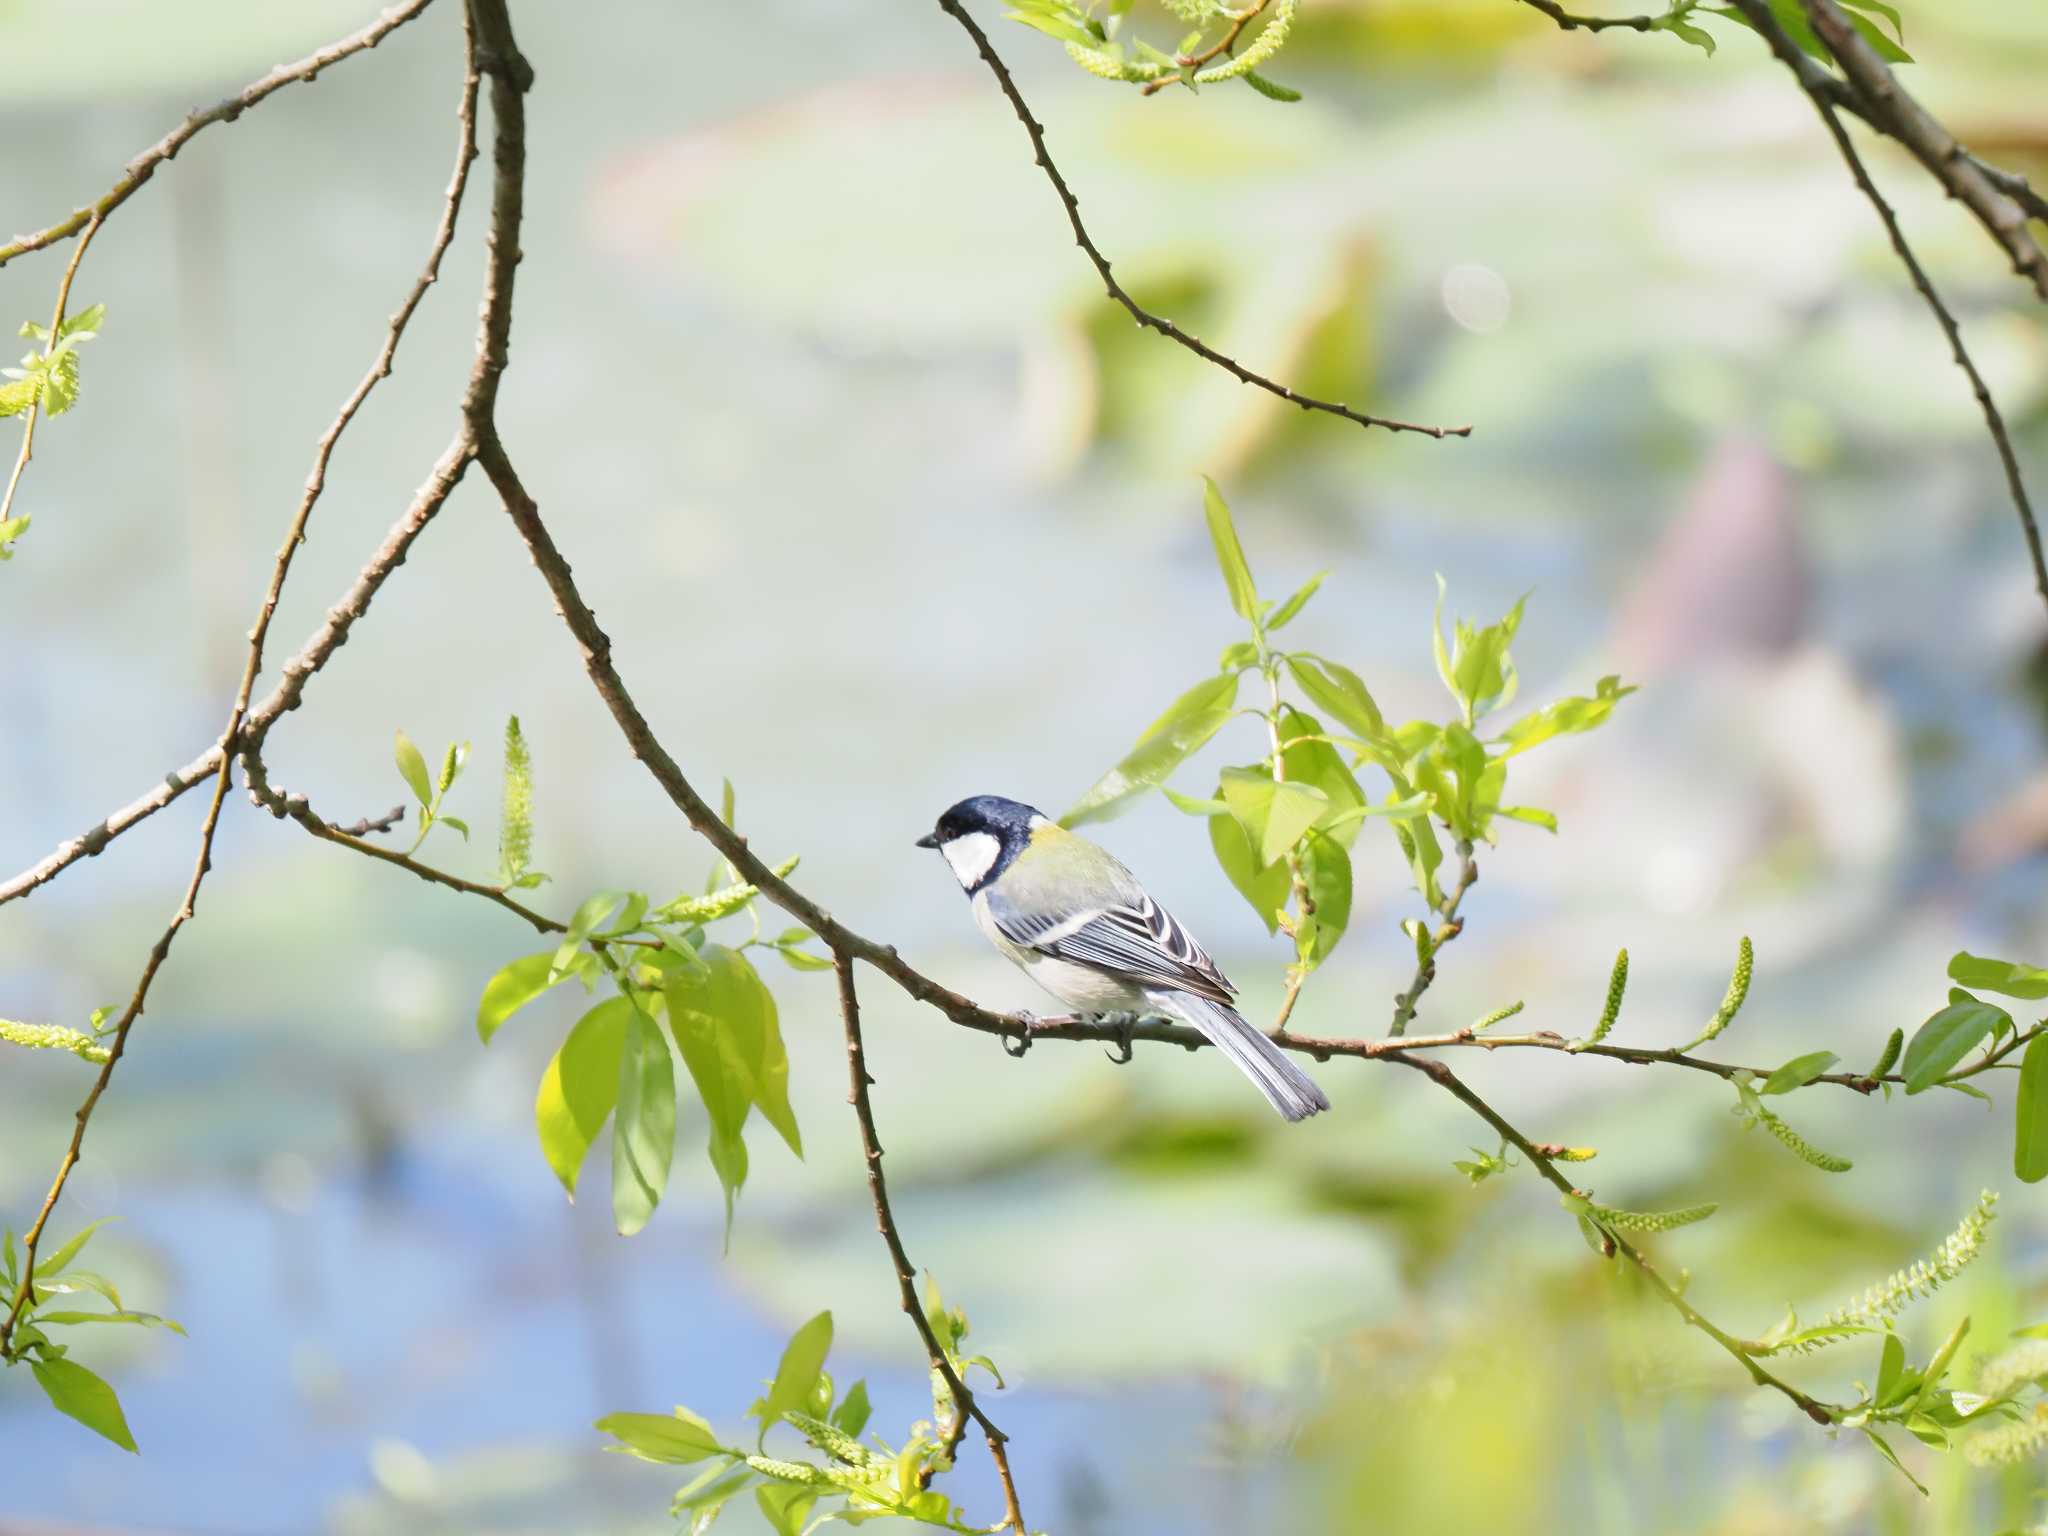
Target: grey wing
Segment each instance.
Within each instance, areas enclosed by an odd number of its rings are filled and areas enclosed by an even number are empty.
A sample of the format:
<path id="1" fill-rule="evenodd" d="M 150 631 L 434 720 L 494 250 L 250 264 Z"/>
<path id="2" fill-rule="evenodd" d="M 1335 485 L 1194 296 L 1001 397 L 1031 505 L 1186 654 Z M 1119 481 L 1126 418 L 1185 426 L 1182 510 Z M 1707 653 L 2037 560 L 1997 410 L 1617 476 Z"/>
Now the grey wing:
<path id="1" fill-rule="evenodd" d="M 1015 944 L 1061 960 L 1098 969 L 1140 984 L 1188 992 L 1228 1006 L 1236 990 L 1207 954 L 1174 917 L 1140 889 L 1127 900 L 1107 909 L 1050 917 L 991 902 L 989 912 L 1001 932 Z"/>

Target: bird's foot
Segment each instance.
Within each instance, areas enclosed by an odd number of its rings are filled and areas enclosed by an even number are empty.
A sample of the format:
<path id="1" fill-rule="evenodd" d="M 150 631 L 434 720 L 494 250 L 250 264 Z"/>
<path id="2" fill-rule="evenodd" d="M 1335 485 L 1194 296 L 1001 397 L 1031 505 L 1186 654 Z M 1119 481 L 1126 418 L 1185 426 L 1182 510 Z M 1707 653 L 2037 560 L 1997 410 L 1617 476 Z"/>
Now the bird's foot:
<path id="1" fill-rule="evenodd" d="M 1097 1022 L 1113 1031 L 1115 1036 L 1116 1050 L 1107 1057 L 1112 1063 L 1120 1065 L 1129 1063 L 1133 1058 L 1133 1032 L 1142 1015 L 1135 1012 L 1111 1012 L 1099 1016 Z"/>
<path id="2" fill-rule="evenodd" d="M 1045 1021 L 1038 1016 L 1026 1010 L 1016 1010 L 1011 1016 L 1018 1026 L 1018 1031 L 1014 1036 L 1007 1032 L 999 1036 L 1004 1051 L 1013 1058 L 1022 1058 L 1029 1050 L 1033 1042 L 1033 1031 L 1041 1027 Z"/>

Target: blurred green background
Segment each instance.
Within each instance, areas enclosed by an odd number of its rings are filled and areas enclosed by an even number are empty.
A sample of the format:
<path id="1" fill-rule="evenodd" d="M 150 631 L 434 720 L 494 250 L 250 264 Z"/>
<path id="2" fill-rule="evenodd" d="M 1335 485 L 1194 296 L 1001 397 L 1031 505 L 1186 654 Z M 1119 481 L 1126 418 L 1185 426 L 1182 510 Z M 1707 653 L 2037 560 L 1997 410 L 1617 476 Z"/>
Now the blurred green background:
<path id="1" fill-rule="evenodd" d="M 1977 408 L 1804 99 L 1738 28 L 1710 59 L 1668 37 L 1566 35 L 1510 0 L 1313 0 L 1277 74 L 1309 95 L 1287 108 L 1232 87 L 1146 98 L 1080 75 L 1052 44 L 983 8 L 1100 240 L 1139 299 L 1300 388 L 1411 419 L 1475 424 L 1469 441 L 1396 438 L 1288 410 L 1137 329 L 1102 299 L 1016 124 L 961 32 L 934 6 L 617 4 L 516 10 L 535 69 L 525 258 L 502 422 L 645 707 L 697 783 L 735 782 L 742 828 L 841 917 L 993 1006 L 1041 1005 L 972 931 L 950 878 L 909 844 L 964 793 L 1067 804 L 1235 634 L 1198 518 L 1199 470 L 1223 482 L 1266 590 L 1335 570 L 1300 634 L 1361 672 L 1394 716 L 1440 708 L 1426 633 L 1439 571 L 1459 612 L 1490 618 L 1532 592 L 1517 656 L 1532 703 L 1618 670 L 1643 687 L 1605 731 L 1539 753 L 1516 796 L 1559 811 L 1561 837 L 1507 827 L 1417 1027 L 1451 1027 L 1520 997 L 1533 1027 L 1588 1028 L 1618 946 L 1635 962 L 1622 1039 L 1676 1044 L 1712 1011 L 1740 934 L 1755 937 L 1758 980 L 1724 1055 L 1766 1063 L 1825 1046 L 1855 1066 L 1943 1003 L 1952 949 L 2045 956 L 2042 617 Z M 566 1207 L 531 1138 L 532 1089 L 574 1006 L 554 997 L 477 1048 L 475 990 L 530 940 L 503 915 L 321 846 L 236 799 L 201 914 L 157 988 L 57 1227 L 115 1213 L 99 1266 L 192 1334 L 80 1343 L 120 1388 L 144 1455 L 126 1458 L 0 1376 L 0 1527 L 133 1532 L 663 1531 L 674 1476 L 596 1451 L 599 1413 L 686 1402 L 732 1428 L 797 1320 L 836 1310 L 835 1375 L 869 1374 L 881 1427 L 924 1412 L 925 1380 L 863 1193 L 828 977 L 775 974 L 809 1160 L 763 1145 L 725 1258 L 716 1185 L 689 1151 L 655 1224 L 628 1244 L 596 1206 Z M 1059 1533 L 1983 1531 L 2036 1519 L 2034 1472 L 1982 1473 L 1907 1445 L 1925 1500 L 1860 1443 L 1832 1443 L 1597 1260 L 1527 1171 L 1472 1189 L 1450 1168 L 1484 1128 L 1420 1079 L 1351 1062 L 1319 1069 L 1337 1112 L 1285 1129 L 1211 1059 L 1043 1046 L 1019 1063 L 875 985 L 867 998 L 878 1112 L 905 1236 L 1012 1383 L 997 1399 L 1033 1521 Z M 452 150 L 458 16 L 451 2 L 330 75 L 196 141 L 96 239 L 73 302 L 108 304 L 78 412 L 44 428 L 21 496 L 36 524 L 0 578 L 0 867 L 20 869 L 213 739 L 259 588 L 319 433 L 368 360 L 427 243 Z M 1721 1215 L 1658 1246 L 1703 1310 L 1744 1335 L 1828 1306 L 1930 1247 L 1986 1184 L 2007 1191 L 1988 1260 L 1909 1323 L 1921 1353 L 1965 1310 L 1983 1341 L 2048 1314 L 2039 1197 L 2012 1184 L 2006 1107 L 1808 1093 L 1798 1124 L 1857 1168 L 1829 1179 L 1741 1129 L 1713 1080 L 1507 1052 L 1458 1065 L 1531 1136 L 1596 1144 L 1601 1198 L 1641 1207 L 1720 1199 Z M 592 886 L 695 887 L 708 859 L 617 738 L 502 513 L 467 484 L 270 745 L 274 773 L 341 821 L 398 803 L 390 733 L 490 745 L 517 711 L 538 765 L 538 861 L 561 910 Z M 97 193 L 188 108 L 369 19 L 342 1 L 0 5 L 0 224 L 33 229 Z M 480 264 L 480 199 L 389 380 L 343 446 L 271 646 L 282 656 L 343 587 L 453 429 Z M 127 989 L 189 863 L 198 795 L 0 916 L 0 1013 L 74 1024 Z M 1997 0 L 1905 5 L 1908 84 L 1980 152 L 2048 172 L 2048 16 Z M 1963 321 L 2037 482 L 2048 473 L 2048 337 L 1982 232 L 1884 147 L 1870 158 Z M 1102 833 L 1267 1010 L 1286 959 L 1215 870 L 1200 828 L 1157 800 Z M 1295 1015 L 1311 1032 L 1376 1033 L 1409 970 L 1407 875 L 1384 827 L 1362 838 L 1353 930 Z M 76 1060 L 0 1056 L 0 1212 L 26 1222 L 87 1080 Z M 47 311 L 61 250 L 0 270 L 7 323 Z M 1791 1370 L 1819 1392 L 1875 1369 L 1855 1345 Z M 954 1476 L 968 1509 L 996 1518 L 994 1482 L 978 1449 Z M 485 772 L 456 811 L 492 823 Z"/>

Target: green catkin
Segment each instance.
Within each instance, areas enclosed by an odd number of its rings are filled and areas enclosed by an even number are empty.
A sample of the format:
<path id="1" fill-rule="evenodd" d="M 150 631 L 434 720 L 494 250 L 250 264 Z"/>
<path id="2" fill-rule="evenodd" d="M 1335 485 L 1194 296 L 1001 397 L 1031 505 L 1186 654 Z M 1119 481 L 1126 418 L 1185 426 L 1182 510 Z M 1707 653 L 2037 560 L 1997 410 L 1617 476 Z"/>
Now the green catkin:
<path id="1" fill-rule="evenodd" d="M 94 1038 L 79 1031 L 60 1026 L 24 1023 L 0 1018 L 0 1040 L 28 1049 L 55 1049 L 69 1052 L 88 1062 L 103 1063 L 108 1059 L 109 1051 L 95 1042 Z"/>
<path id="2" fill-rule="evenodd" d="M 1756 1115 L 1763 1128 L 1800 1159 L 1825 1172 L 1840 1173 L 1849 1171 L 1853 1167 L 1852 1161 L 1823 1151 L 1809 1143 L 1785 1122 L 1772 1112 L 1759 1108 Z"/>
<path id="3" fill-rule="evenodd" d="M 1471 1028 L 1474 1033 L 1482 1032 L 1501 1022 L 1522 1012 L 1525 1003 L 1517 1001 L 1489 1014 L 1475 1023 Z"/>
<path id="4" fill-rule="evenodd" d="M 2037 1407 L 2033 1417 L 1974 1435 L 1964 1442 L 1964 1455 L 1974 1465 L 1979 1467 L 2020 1462 L 2037 1454 L 2048 1445 L 2048 1407 Z"/>
<path id="5" fill-rule="evenodd" d="M 500 872 L 503 883 L 511 884 L 525 874 L 530 866 L 533 827 L 531 760 L 517 716 L 508 717 L 504 742 L 504 779 L 501 814 L 500 849 Z"/>
<path id="6" fill-rule="evenodd" d="M 1302 100 L 1302 92 L 1268 79 L 1249 68 L 1243 75 L 1244 82 L 1261 95 L 1280 103 L 1295 103 Z"/>
<path id="7" fill-rule="evenodd" d="M 1897 1063 L 1904 1043 L 1904 1033 L 1902 1028 L 1894 1028 L 1880 1057 L 1867 1075 L 1871 1079 L 1882 1078 Z"/>
<path id="8" fill-rule="evenodd" d="M 855 1438 L 827 1421 L 804 1413 L 789 1411 L 784 1414 L 785 1421 L 795 1428 L 820 1450 L 840 1461 L 853 1466 L 867 1466 L 872 1459 L 871 1453 Z"/>
<path id="9" fill-rule="evenodd" d="M 1212 84 L 1246 76 L 1275 56 L 1286 43 L 1297 6 L 1297 0 L 1278 0 L 1272 16 L 1249 47 L 1229 61 L 1198 72 L 1194 78 L 1198 85 Z"/>
<path id="10" fill-rule="evenodd" d="M 802 1484 L 809 1484 L 826 1480 L 820 1470 L 808 1464 L 786 1461 L 761 1455 L 748 1455 L 744 1460 L 751 1469 L 763 1475 L 780 1481 Z"/>
<path id="11" fill-rule="evenodd" d="M 1985 1361 L 1978 1370 L 1977 1390 L 1986 1397 L 2002 1398 L 2029 1382 L 2048 1375 L 2048 1340 L 2024 1340 Z"/>
<path id="12" fill-rule="evenodd" d="M 1703 1032 L 1681 1049 L 1688 1052 L 1716 1038 L 1725 1029 L 1742 1007 L 1748 992 L 1753 972 L 1754 954 L 1751 939 L 1745 935 L 1740 940 L 1737 961 L 1722 1002 Z"/>
<path id="13" fill-rule="evenodd" d="M 1626 1231 L 1649 1232 L 1663 1232 L 1705 1220 L 1719 1208 L 1715 1202 L 1666 1212 L 1637 1212 L 1590 1204 L 1587 1211 L 1603 1226 Z"/>
<path id="14" fill-rule="evenodd" d="M 1604 1039 L 1617 1020 L 1624 998 L 1628 978 L 1629 960 L 1627 949 L 1619 950 L 1611 973 L 1608 993 L 1603 1013 L 1590 1038 L 1590 1043 L 1597 1043 Z"/>
<path id="15" fill-rule="evenodd" d="M 1915 1299 L 1927 1296 L 1957 1277 L 1978 1254 L 1986 1227 L 1995 1218 L 1996 1194 L 1988 1190 L 1981 1193 L 1977 1205 L 1929 1257 L 1899 1271 L 1823 1319 L 1822 1326 L 1873 1325 L 1897 1313 Z"/>
<path id="16" fill-rule="evenodd" d="M 1144 83 L 1161 77 L 1166 72 L 1158 65 L 1124 60 L 1108 50 L 1087 47 L 1069 40 L 1064 46 L 1071 59 L 1085 71 L 1100 78 L 1127 83 Z"/>

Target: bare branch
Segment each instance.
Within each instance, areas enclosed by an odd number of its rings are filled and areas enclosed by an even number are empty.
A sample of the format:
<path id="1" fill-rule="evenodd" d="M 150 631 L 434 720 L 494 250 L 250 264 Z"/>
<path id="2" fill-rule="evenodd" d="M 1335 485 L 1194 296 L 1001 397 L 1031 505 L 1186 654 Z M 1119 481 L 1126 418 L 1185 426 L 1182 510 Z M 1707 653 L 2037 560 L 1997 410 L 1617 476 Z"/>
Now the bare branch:
<path id="1" fill-rule="evenodd" d="M 1815 33 L 1837 61 L 1868 110 L 1863 114 L 1880 130 L 1907 147 L 1953 198 L 1963 203 L 2010 256 L 2015 273 L 2029 280 L 2038 296 L 2048 302 L 2048 257 L 2027 227 L 2027 213 L 1995 182 L 1945 127 L 1900 86 L 1888 65 L 1833 0 L 1800 0 Z M 1751 5 L 1737 0 L 1746 17 L 1751 15 Z"/>
<path id="2" fill-rule="evenodd" d="M 1965 346 L 1958 325 L 1907 242 L 1895 214 L 1870 177 L 1838 115 L 1835 97 L 1814 83 L 1809 61 L 1772 15 L 1766 0 L 1734 0 L 1735 4 L 1808 93 L 1858 186 L 1877 212 L 1897 256 L 1948 339 L 1954 361 L 1968 379 L 2001 462 L 2010 496 L 2020 520 L 2040 596 L 2048 604 L 2048 565 L 2039 528 L 2003 417 Z M 1942 168 L 1928 166 L 1957 196 L 1959 183 L 1977 186 L 1982 177 L 1951 136 L 1892 85 L 1881 97 L 1860 81 L 1858 85 L 1870 110 L 1867 119 L 1928 158 L 1914 142 L 1927 143 L 1937 130 L 1945 147 Z M 1867 52 L 1884 86 L 1891 78 L 1888 68 L 1844 19 L 1841 25 L 1854 42 L 1834 50 L 1854 77 L 1850 59 Z M 2009 199 L 2000 198 L 2032 252 L 2032 271 L 2047 298 L 2041 252 L 2024 232 L 2025 217 Z M 1825 39 L 1824 11 L 1841 20 L 1831 0 L 1802 0 Z"/>
<path id="3" fill-rule="evenodd" d="M 1610 29 L 1626 29 L 1645 33 L 1656 30 L 1657 17 L 1646 15 L 1615 18 L 1584 15 L 1569 12 L 1553 0 L 1523 0 L 1524 3 L 1550 17 L 1564 31 L 1583 30 L 1594 33 Z"/>
<path id="4" fill-rule="evenodd" d="M 926 1349 L 932 1369 L 942 1377 L 955 1402 L 954 1418 L 947 1435 L 946 1452 L 950 1459 L 970 1419 L 981 1427 L 1000 1476 L 1007 1507 L 1004 1521 L 997 1529 L 1013 1528 L 1021 1536 L 1028 1533 L 1005 1450 L 1007 1438 L 981 1408 L 938 1341 L 916 1291 L 915 1270 L 905 1251 L 890 1205 L 882 1165 L 883 1156 L 868 1091 L 873 1080 L 867 1071 L 852 958 L 844 951 L 833 952 L 851 1086 L 848 1100 L 859 1124 L 869 1188 L 880 1232 L 890 1255 L 897 1279 L 902 1310 L 910 1317 Z"/>
<path id="5" fill-rule="evenodd" d="M 0 266 L 24 254 L 46 247 L 104 218 L 121 205 L 202 130 L 215 123 L 236 121 L 242 113 L 288 84 L 313 81 L 326 68 L 357 53 L 376 47 L 385 37 L 423 12 L 432 0 L 408 0 L 383 12 L 373 24 L 296 62 L 282 65 L 211 108 L 192 114 L 155 145 L 131 161 L 112 189 L 95 203 L 38 232 L 21 236 L 0 248 Z"/>
<path id="6" fill-rule="evenodd" d="M 1435 438 L 1470 436 L 1471 426 L 1446 427 L 1418 424 L 1365 414 L 1344 404 L 1307 396 L 1247 368 L 1170 321 L 1140 306 L 1112 275 L 1111 264 L 1089 234 L 1079 214 L 1078 203 L 1046 147 L 1043 125 L 1037 121 L 985 32 L 957 0 L 938 0 L 940 7 L 968 33 L 1030 139 L 1036 164 L 1042 169 L 1062 202 L 1078 246 L 1085 252 L 1105 287 L 1108 297 L 1124 308 L 1140 326 L 1153 330 L 1236 377 L 1302 409 L 1338 416 L 1362 426 L 1422 434 Z"/>
<path id="7" fill-rule="evenodd" d="M 0 1359 L 9 1357 L 15 1329 L 32 1295 L 38 1244 L 77 1164 L 91 1118 L 124 1053 L 133 1026 L 144 1010 L 149 990 L 182 927 L 194 917 L 200 889 L 211 867 L 214 840 L 232 775 L 233 755 L 240 746 L 272 616 L 324 482 L 325 468 L 334 445 L 376 383 L 389 373 L 391 361 L 408 320 L 437 274 L 439 263 L 452 235 L 475 146 L 475 104 L 479 78 L 475 29 L 464 25 L 465 80 L 458 117 L 458 153 L 443 212 L 423 274 L 396 315 L 377 359 L 317 446 L 314 468 L 274 563 L 272 575 L 249 635 L 244 667 L 218 746 L 219 761 L 193 867 L 179 908 L 151 950 L 132 996 L 115 1025 L 106 1057 L 92 1087 L 77 1112 L 72 1136 L 36 1217 L 24 1236 L 21 1277 L 4 1322 L 0 1322 Z M 347 621 L 335 631 L 335 646 L 346 636 Z M 95 212 L 87 235 L 98 228 L 103 215 Z M 319 663 L 298 674 L 299 686 Z M 83 240 L 71 263 L 73 271 L 84 248 Z"/>

